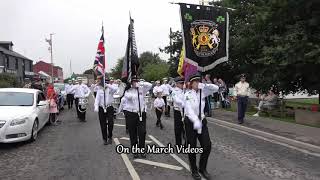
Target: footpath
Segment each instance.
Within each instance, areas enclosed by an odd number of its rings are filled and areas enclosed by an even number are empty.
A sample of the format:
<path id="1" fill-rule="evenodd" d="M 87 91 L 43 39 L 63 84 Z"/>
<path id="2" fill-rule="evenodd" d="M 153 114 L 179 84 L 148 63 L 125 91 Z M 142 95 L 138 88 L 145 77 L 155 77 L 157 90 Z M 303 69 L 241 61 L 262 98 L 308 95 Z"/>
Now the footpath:
<path id="1" fill-rule="evenodd" d="M 240 125 L 237 122 L 237 113 L 228 111 L 221 109 L 214 109 L 213 112 L 213 116 L 206 119 L 212 120 L 215 123 L 232 128 L 239 130 L 244 131 L 251 134 L 260 136 L 296 147 L 320 154 L 320 128 L 313 127 L 297 124 L 275 120 L 265 117 L 255 117 L 248 115 L 246 115 L 244 124 Z"/>

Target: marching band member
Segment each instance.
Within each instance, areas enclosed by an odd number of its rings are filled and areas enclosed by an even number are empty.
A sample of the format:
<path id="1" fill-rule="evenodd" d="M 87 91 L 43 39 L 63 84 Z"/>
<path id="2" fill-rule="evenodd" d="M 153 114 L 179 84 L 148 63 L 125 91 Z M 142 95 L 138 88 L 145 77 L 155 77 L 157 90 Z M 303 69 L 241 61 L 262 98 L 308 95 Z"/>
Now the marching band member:
<path id="1" fill-rule="evenodd" d="M 207 121 L 204 114 L 205 98 L 210 95 L 219 90 L 219 87 L 213 84 L 206 84 L 200 83 L 201 76 L 197 73 L 188 78 L 191 86 L 190 91 L 186 92 L 185 97 L 185 121 L 184 119 L 187 140 L 187 144 L 192 148 L 197 148 L 197 139 L 199 139 L 200 144 L 203 149 L 203 153 L 201 155 L 199 165 L 199 171 L 196 164 L 196 154 L 192 153 L 188 154 L 189 158 L 192 175 L 194 179 L 201 179 L 200 173 L 205 179 L 210 179 L 210 174 L 206 171 L 207 163 L 211 150 L 211 142 L 207 125 Z"/>
<path id="2" fill-rule="evenodd" d="M 150 89 L 152 86 L 152 84 L 147 82 L 140 83 L 139 84 L 138 79 L 135 75 L 132 79 L 131 86 L 126 91 L 123 98 L 127 99 L 126 100 L 127 120 L 131 145 L 132 146 L 138 145 L 139 148 L 145 148 L 146 125 L 146 117 L 144 97 Z M 141 158 L 146 158 L 146 154 L 141 154 Z M 134 158 L 138 158 L 138 154 L 134 154 Z M 139 94 L 139 98 L 138 100 L 138 96 Z M 138 138 L 139 136 L 139 140 L 138 142 Z"/>
<path id="3" fill-rule="evenodd" d="M 159 127 L 161 128 L 159 129 L 163 129 L 163 126 L 161 122 L 161 117 L 165 107 L 165 103 L 162 97 L 162 92 L 157 92 L 157 97 L 154 101 L 154 106 L 157 118 L 156 126 Z"/>
<path id="4" fill-rule="evenodd" d="M 176 145 L 182 145 L 182 136 L 183 138 L 185 133 L 184 130 L 183 123 L 183 119 L 182 119 L 184 115 L 183 109 L 184 105 L 184 94 L 183 90 L 184 82 L 184 78 L 182 77 L 177 77 L 175 78 L 176 86 L 177 87 L 173 88 L 172 94 L 174 109 L 174 129 L 175 135 Z"/>
<path id="5" fill-rule="evenodd" d="M 79 106 L 79 98 L 88 98 L 91 92 L 87 85 L 82 82 L 82 79 L 80 79 L 78 80 L 79 84 L 74 86 L 74 87 L 71 89 L 75 91 L 75 96 L 74 94 L 75 100 L 75 101 L 77 112 L 77 116 L 80 120 L 85 121 L 86 114 L 85 109 L 82 109 L 80 104 Z M 85 112 L 80 112 L 79 109 L 82 111 L 84 111 Z"/>
<path id="6" fill-rule="evenodd" d="M 94 107 L 94 111 L 98 113 L 100 124 L 103 140 L 105 145 L 112 144 L 112 134 L 114 122 L 114 109 L 112 105 L 114 99 L 113 95 L 118 89 L 117 87 L 110 84 L 109 83 L 109 79 L 105 78 L 105 90 L 103 87 L 98 90 L 97 93 L 95 100 Z"/>
<path id="7" fill-rule="evenodd" d="M 127 134 L 129 133 L 128 128 L 128 124 L 127 119 L 128 121 L 127 114 L 128 114 L 127 107 L 126 105 L 127 101 L 125 98 L 121 98 L 120 103 L 117 114 L 120 114 L 122 111 L 125 117 L 126 129 L 126 134 Z"/>
<path id="8" fill-rule="evenodd" d="M 74 97 L 74 93 L 73 95 L 72 89 L 74 85 L 73 85 L 71 80 L 69 80 L 68 83 L 69 84 L 65 86 L 65 90 L 67 95 L 67 99 L 68 109 L 71 109 L 73 105 Z"/>
<path id="9" fill-rule="evenodd" d="M 163 98 L 165 102 L 165 115 L 168 117 L 170 117 L 170 106 L 168 105 L 167 98 L 170 94 L 170 91 L 172 91 L 172 87 L 167 83 L 167 78 L 163 78 L 163 84 L 160 86 L 163 90 Z"/>
<path id="10" fill-rule="evenodd" d="M 153 89 L 153 93 L 155 97 L 157 97 L 157 93 L 160 92 L 164 91 L 163 90 L 160 85 L 160 81 L 156 81 L 156 84 Z"/>

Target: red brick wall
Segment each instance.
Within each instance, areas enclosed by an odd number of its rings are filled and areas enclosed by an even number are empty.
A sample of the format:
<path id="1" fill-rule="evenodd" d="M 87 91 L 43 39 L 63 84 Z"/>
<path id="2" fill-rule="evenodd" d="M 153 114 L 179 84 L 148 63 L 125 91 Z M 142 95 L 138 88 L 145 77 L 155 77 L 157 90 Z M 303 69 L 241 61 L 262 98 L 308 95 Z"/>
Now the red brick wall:
<path id="1" fill-rule="evenodd" d="M 52 72 L 51 66 L 52 68 L 51 64 L 41 61 L 37 62 L 33 67 L 33 71 L 34 73 L 38 73 L 38 72 L 42 71 L 46 73 L 51 76 L 51 70 Z M 58 78 L 63 81 L 63 69 L 61 68 L 54 67 L 53 70 L 53 76 L 54 78 Z"/>

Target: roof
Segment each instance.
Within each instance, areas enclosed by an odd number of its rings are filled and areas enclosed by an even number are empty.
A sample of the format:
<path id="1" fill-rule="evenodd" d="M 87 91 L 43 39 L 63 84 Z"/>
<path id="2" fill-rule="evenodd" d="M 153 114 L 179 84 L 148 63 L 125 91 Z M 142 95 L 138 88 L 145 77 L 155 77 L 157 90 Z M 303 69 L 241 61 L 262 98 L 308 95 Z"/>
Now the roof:
<path id="1" fill-rule="evenodd" d="M 12 46 L 13 45 L 12 41 L 0 41 L 0 44 L 10 44 Z"/>
<path id="2" fill-rule="evenodd" d="M 0 52 L 3 52 L 5 54 L 16 57 L 28 60 L 30 60 L 30 59 L 16 52 L 8 50 L 0 46 Z"/>
<path id="3" fill-rule="evenodd" d="M 40 91 L 36 89 L 22 88 L 0 88 L 0 92 L 20 92 L 31 93 L 35 93 Z"/>

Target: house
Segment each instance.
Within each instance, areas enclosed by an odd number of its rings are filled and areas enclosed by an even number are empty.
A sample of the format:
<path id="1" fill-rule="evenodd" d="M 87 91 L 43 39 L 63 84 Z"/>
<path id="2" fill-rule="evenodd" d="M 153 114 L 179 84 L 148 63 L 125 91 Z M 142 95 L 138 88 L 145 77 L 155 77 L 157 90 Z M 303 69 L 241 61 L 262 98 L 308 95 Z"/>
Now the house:
<path id="1" fill-rule="evenodd" d="M 34 64 L 33 68 L 33 72 L 39 74 L 40 70 L 41 71 L 49 75 L 50 75 L 50 80 L 52 75 L 54 80 L 56 82 L 63 82 L 63 69 L 61 67 L 57 66 L 53 66 L 49 63 L 47 63 L 43 61 L 40 60 L 40 61 L 35 64 Z"/>
<path id="2" fill-rule="evenodd" d="M 0 41 L 0 73 L 7 73 L 12 74 L 17 77 L 18 81 L 22 83 L 23 83 L 28 79 L 32 79 L 34 75 L 33 70 L 33 61 L 30 59 L 18 53 L 13 51 L 13 43 L 10 41 Z"/>

